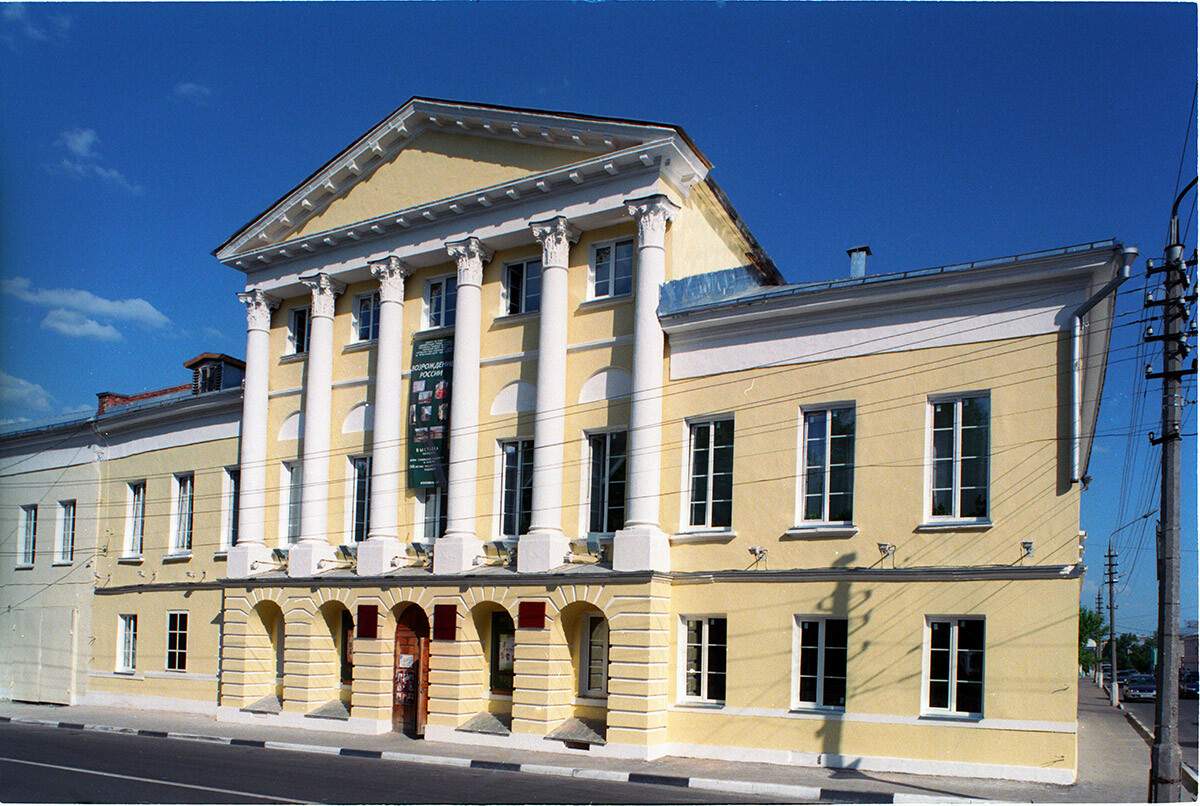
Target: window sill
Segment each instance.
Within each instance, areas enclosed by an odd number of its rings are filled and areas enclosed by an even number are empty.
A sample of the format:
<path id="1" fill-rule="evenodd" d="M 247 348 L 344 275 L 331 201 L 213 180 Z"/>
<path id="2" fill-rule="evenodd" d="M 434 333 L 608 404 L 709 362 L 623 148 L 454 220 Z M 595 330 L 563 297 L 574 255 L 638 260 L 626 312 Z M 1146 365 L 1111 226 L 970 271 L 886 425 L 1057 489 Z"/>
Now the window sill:
<path id="1" fill-rule="evenodd" d="M 977 723 L 981 722 L 983 718 L 982 714 L 932 713 L 927 712 L 919 715 L 919 719 L 923 721 L 936 722 L 971 723 Z"/>
<path id="2" fill-rule="evenodd" d="M 369 340 L 352 342 L 346 345 L 342 350 L 343 354 L 367 351 L 377 346 L 378 342 L 375 338 Z"/>
<path id="3" fill-rule="evenodd" d="M 34 564 L 31 563 L 29 564 L 22 563 L 15 565 L 15 570 L 31 570 L 34 568 Z"/>
<path id="4" fill-rule="evenodd" d="M 52 567 L 64 567 L 73 565 L 73 560 L 59 560 L 52 563 Z"/>
<path id="5" fill-rule="evenodd" d="M 814 704 L 795 704 L 789 710 L 789 714 L 806 715 L 836 715 L 845 713 L 845 708 L 837 706 L 822 706 Z"/>
<path id="6" fill-rule="evenodd" d="M 592 298 L 579 303 L 577 310 L 587 312 L 612 308 L 619 307 L 633 302 L 633 294 L 626 294 L 626 295 Z"/>
<path id="7" fill-rule="evenodd" d="M 852 537 L 858 534 L 859 528 L 851 523 L 814 523 L 814 524 L 794 526 L 784 531 L 784 538 L 835 538 Z"/>
<path id="8" fill-rule="evenodd" d="M 707 710 L 711 711 L 722 710 L 725 706 L 725 701 L 710 701 L 688 700 L 675 703 L 674 709 L 684 709 Z"/>
<path id="9" fill-rule="evenodd" d="M 178 552 L 170 554 L 164 556 L 162 560 L 163 564 L 180 563 L 187 562 L 191 560 L 193 554 L 189 551 L 184 552 Z"/>
<path id="10" fill-rule="evenodd" d="M 598 694 L 596 695 L 584 695 L 580 694 L 575 698 L 574 705 L 578 706 L 593 707 L 603 707 L 607 705 L 607 696 Z"/>
<path id="11" fill-rule="evenodd" d="M 943 532 L 966 531 L 985 531 L 991 529 L 994 524 L 989 520 L 984 521 L 974 520 L 948 520 L 946 521 L 934 521 L 922 523 L 916 527 L 916 532 Z"/>
<path id="12" fill-rule="evenodd" d="M 133 565 L 141 565 L 144 561 L 144 556 L 140 555 L 131 555 L 120 557 L 117 560 L 118 564 Z"/>
<path id="13" fill-rule="evenodd" d="M 132 679 L 136 679 L 140 680 L 145 677 L 137 674 L 136 670 L 128 669 L 118 669 L 113 672 L 114 675 Z"/>
<path id="14" fill-rule="evenodd" d="M 307 352 L 303 353 L 293 353 L 281 356 L 279 360 L 279 364 L 284 364 L 301 363 L 307 359 Z"/>
<path id="15" fill-rule="evenodd" d="M 670 545 L 685 544 L 728 544 L 738 537 L 736 532 L 729 530 L 696 530 L 698 531 L 681 532 L 670 536 L 669 541 Z"/>
<path id="16" fill-rule="evenodd" d="M 452 325 L 443 327 L 427 327 L 416 332 L 413 337 L 413 341 L 436 337 L 449 336 L 453 335 L 456 328 Z"/>
<path id="17" fill-rule="evenodd" d="M 227 560 L 228 550 L 222 550 L 214 553 L 213 559 L 217 561 L 223 561 Z"/>
<path id="18" fill-rule="evenodd" d="M 532 311 L 515 314 L 502 314 L 497 316 L 493 321 L 493 326 L 498 327 L 519 325 L 539 320 L 539 311 Z"/>

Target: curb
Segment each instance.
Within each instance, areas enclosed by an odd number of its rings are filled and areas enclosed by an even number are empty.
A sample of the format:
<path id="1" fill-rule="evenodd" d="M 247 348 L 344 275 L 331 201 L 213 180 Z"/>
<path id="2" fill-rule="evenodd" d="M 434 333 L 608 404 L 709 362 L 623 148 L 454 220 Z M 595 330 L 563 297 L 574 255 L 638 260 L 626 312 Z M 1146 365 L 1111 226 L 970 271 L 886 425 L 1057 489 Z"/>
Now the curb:
<path id="1" fill-rule="evenodd" d="M 331 746 L 267 740 L 257 740 L 30 718 L 0 716 L 0 722 L 188 741 L 196 741 L 236 746 L 382 760 L 431 765 L 643 784 L 742 794 L 782 797 L 794 801 L 885 804 L 926 803 L 971 803 L 996 802 L 961 796 L 879 792 L 824 788 L 795 784 L 716 779 L 499 761 Z"/>
<path id="2" fill-rule="evenodd" d="M 1148 728 L 1131 712 L 1126 709 L 1122 703 L 1119 708 L 1137 732 L 1148 745 L 1153 745 L 1154 733 Z M 1185 763 L 1181 763 L 1181 780 L 1185 790 L 1196 796 L 1197 792 L 1197 772 Z"/>

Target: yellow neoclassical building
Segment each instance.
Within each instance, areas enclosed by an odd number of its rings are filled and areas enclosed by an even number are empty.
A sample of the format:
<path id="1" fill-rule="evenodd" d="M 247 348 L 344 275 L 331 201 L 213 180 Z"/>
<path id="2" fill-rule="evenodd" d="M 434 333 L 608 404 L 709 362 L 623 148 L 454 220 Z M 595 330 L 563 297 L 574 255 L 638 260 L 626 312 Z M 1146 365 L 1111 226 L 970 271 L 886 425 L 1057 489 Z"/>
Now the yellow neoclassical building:
<path id="1" fill-rule="evenodd" d="M 169 657 L 183 639 L 197 679 L 144 686 L 146 691 L 229 721 L 362 732 L 401 730 L 441 741 L 645 759 L 664 755 L 1072 782 L 1076 771 L 1076 653 L 1081 539 L 1079 508 L 1106 360 L 1115 289 L 1136 253 L 1112 241 L 901 274 L 867 274 L 867 248 L 852 249 L 846 280 L 788 285 L 708 173 L 710 164 L 677 126 L 413 98 L 223 243 L 215 257 L 246 274 L 247 345 L 238 455 L 204 462 L 205 472 L 227 479 L 207 513 L 214 550 L 144 562 L 96 599 L 93 683 L 114 697 L 135 693 L 137 668 L 119 669 L 130 597 L 156 595 L 151 637 Z"/>

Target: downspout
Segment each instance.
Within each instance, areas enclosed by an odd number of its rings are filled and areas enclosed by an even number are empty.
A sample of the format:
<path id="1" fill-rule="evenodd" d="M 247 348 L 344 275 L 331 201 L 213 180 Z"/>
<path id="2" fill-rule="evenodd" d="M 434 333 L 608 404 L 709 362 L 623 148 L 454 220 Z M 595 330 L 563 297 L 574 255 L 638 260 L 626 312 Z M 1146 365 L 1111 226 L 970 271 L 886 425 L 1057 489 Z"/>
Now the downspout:
<path id="1" fill-rule="evenodd" d="M 1083 320 L 1087 313 L 1130 277 L 1130 268 L 1139 253 L 1135 247 L 1125 247 L 1120 253 L 1121 265 L 1118 274 L 1074 312 L 1072 319 L 1072 371 L 1071 404 L 1072 409 L 1071 480 L 1073 484 L 1081 481 L 1080 459 L 1082 434 Z"/>

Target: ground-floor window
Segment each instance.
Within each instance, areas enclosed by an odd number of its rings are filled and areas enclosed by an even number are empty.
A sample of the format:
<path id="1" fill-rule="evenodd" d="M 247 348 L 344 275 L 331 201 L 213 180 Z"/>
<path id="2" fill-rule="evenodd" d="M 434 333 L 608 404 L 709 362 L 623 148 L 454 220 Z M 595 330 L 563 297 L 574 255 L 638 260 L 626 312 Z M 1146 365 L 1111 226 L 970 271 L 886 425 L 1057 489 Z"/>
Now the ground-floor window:
<path id="1" fill-rule="evenodd" d="M 348 610 L 341 610 L 339 650 L 340 660 L 340 681 L 345 684 L 351 684 L 353 679 L 353 670 L 352 651 L 354 626 L 352 616 Z"/>
<path id="2" fill-rule="evenodd" d="M 137 616 L 132 614 L 123 614 L 118 617 L 118 644 L 119 648 L 118 671 L 127 672 L 135 672 L 136 666 L 137 620 Z"/>
<path id="3" fill-rule="evenodd" d="M 600 697 L 607 695 L 608 638 L 608 629 L 605 617 L 599 613 L 587 613 L 581 620 L 581 681 L 580 692 L 583 696 Z"/>
<path id="4" fill-rule="evenodd" d="M 841 708 L 845 708 L 847 651 L 847 619 L 797 616 L 796 620 L 797 640 L 798 686 L 797 701 L 798 705 Z"/>
<path id="5" fill-rule="evenodd" d="M 685 699 L 720 702 L 725 700 L 726 683 L 727 621 L 725 617 L 706 617 L 684 618 L 684 625 L 686 636 L 684 694 Z"/>
<path id="6" fill-rule="evenodd" d="M 170 612 L 168 616 L 167 647 L 166 669 L 170 671 L 186 671 L 187 663 L 188 612 Z"/>
<path id="7" fill-rule="evenodd" d="M 491 643 L 489 685 L 493 694 L 511 694 L 513 690 L 513 675 L 515 656 L 515 628 L 511 617 L 506 611 L 497 611 L 492 614 L 491 623 Z"/>
<path id="8" fill-rule="evenodd" d="M 927 693 L 927 706 L 930 711 L 956 713 L 966 715 L 983 715 L 983 685 L 985 638 L 985 622 L 983 618 L 954 618 L 928 617 L 927 622 L 928 682 Z"/>

